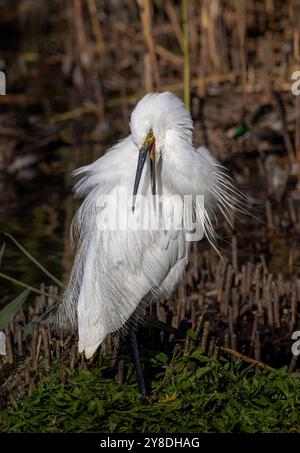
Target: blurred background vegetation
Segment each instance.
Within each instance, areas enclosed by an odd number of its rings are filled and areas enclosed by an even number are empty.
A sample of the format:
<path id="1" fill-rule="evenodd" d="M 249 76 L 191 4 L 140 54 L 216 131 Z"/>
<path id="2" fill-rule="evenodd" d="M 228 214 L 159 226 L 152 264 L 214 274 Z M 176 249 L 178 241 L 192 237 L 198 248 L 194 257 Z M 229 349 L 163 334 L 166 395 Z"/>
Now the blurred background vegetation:
<path id="1" fill-rule="evenodd" d="M 300 68 L 300 1 L 258 0 L 50 0 L 0 0 L 0 69 L 6 73 L 8 94 L 0 97 L 0 206 L 1 232 L 11 234 L 52 273 L 65 282 L 73 262 L 73 252 L 69 243 L 69 226 L 79 203 L 72 196 L 72 170 L 97 158 L 117 140 L 129 134 L 128 124 L 132 108 L 145 92 L 170 90 L 180 96 L 190 107 L 195 126 L 194 135 L 195 143 L 208 146 L 213 154 L 227 167 L 247 197 L 253 217 L 234 219 L 237 232 L 230 232 L 226 226 L 220 223 L 222 262 L 205 240 L 192 250 L 190 267 L 176 294 L 169 301 L 159 301 L 154 311 L 158 320 L 171 323 L 175 327 L 183 323 L 196 330 L 201 315 L 205 316 L 201 341 L 206 352 L 217 357 L 221 344 L 277 367 L 287 365 L 290 372 L 300 369 L 297 358 L 291 354 L 291 332 L 299 329 L 300 271 L 300 205 L 300 97 L 292 94 L 292 73 Z M 11 342 L 12 358 L 29 354 L 35 361 L 38 343 L 49 359 L 57 352 L 54 339 L 48 346 L 38 338 L 46 338 L 43 332 L 36 332 L 35 340 L 22 347 L 20 337 L 26 323 L 45 311 L 48 302 L 31 294 L 28 300 L 31 310 L 23 312 L 5 330 Z M 8 237 L 2 236 L 6 244 L 0 270 L 15 279 L 38 288 L 43 282 L 47 291 L 52 283 L 38 267 L 32 265 Z M 21 291 L 10 281 L 1 278 L 0 309 Z M 153 349 L 166 349 L 167 337 L 161 334 Z M 64 346 L 61 337 L 56 343 L 68 354 L 70 342 Z M 122 360 L 116 362 L 120 379 L 124 373 Z M 118 352 L 119 342 L 110 348 Z"/>

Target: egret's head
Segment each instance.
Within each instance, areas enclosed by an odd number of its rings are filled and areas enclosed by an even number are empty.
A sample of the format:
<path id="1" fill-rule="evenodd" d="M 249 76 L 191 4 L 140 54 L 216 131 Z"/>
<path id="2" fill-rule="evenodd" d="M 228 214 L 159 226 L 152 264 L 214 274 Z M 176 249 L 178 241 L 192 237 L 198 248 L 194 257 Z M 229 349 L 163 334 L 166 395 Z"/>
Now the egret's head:
<path id="1" fill-rule="evenodd" d="M 130 127 L 133 140 L 139 149 L 142 147 L 150 132 L 152 132 L 154 137 L 156 150 L 157 154 L 163 155 L 165 142 L 168 133 L 173 132 L 180 134 L 185 140 L 192 141 L 192 135 L 193 125 L 190 115 L 187 111 L 182 101 L 176 96 L 170 92 L 162 93 L 151 93 L 144 96 L 136 105 L 131 115 Z"/>
<path id="2" fill-rule="evenodd" d="M 142 172 L 147 157 L 149 154 L 150 162 L 152 193 L 155 194 L 156 187 L 155 174 L 156 161 L 162 157 L 166 148 L 165 146 L 167 137 L 172 135 L 191 143 L 192 141 L 192 133 L 193 127 L 192 120 L 183 103 L 178 97 L 168 91 L 163 93 L 151 93 L 146 95 L 138 102 L 131 115 L 130 127 L 133 140 L 139 151 L 139 156 L 133 194 L 134 200 L 137 192 Z"/>

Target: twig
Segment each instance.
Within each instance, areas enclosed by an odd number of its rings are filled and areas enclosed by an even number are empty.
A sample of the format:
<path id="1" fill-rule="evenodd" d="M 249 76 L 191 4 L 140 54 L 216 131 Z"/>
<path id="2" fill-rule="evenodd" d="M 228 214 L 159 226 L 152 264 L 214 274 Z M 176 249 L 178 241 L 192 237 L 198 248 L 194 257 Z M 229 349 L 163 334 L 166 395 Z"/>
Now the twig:
<path id="1" fill-rule="evenodd" d="M 226 353 L 231 355 L 234 357 L 244 361 L 247 363 L 254 365 L 260 368 L 275 372 L 277 370 L 260 361 L 253 359 L 249 357 L 230 348 L 226 347 L 222 347 L 221 349 Z"/>

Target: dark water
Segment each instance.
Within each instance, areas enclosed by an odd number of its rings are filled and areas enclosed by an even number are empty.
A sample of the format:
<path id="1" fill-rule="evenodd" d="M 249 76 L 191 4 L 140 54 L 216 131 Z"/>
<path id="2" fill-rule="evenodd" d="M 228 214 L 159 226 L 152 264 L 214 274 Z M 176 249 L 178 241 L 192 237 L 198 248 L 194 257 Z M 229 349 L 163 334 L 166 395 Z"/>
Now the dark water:
<path id="1" fill-rule="evenodd" d="M 48 162 L 43 161 L 30 168 L 31 176 L 27 181 L 17 175 L 5 175 L 6 179 L 9 178 L 10 202 L 2 204 L 1 213 L 1 233 L 7 232 L 13 236 L 36 258 L 52 273 L 59 278 L 63 278 L 63 258 L 65 247 L 64 231 L 66 218 L 66 202 L 70 189 L 66 187 L 65 176 L 65 153 L 60 148 L 53 152 L 52 158 Z M 35 287 L 39 287 L 41 283 L 50 284 L 50 280 L 15 246 L 11 240 L 2 234 L 1 241 L 5 241 L 6 245 L 5 253 L 2 262 L 2 272 Z M 1 298 L 10 299 L 22 289 L 1 278 Z"/>

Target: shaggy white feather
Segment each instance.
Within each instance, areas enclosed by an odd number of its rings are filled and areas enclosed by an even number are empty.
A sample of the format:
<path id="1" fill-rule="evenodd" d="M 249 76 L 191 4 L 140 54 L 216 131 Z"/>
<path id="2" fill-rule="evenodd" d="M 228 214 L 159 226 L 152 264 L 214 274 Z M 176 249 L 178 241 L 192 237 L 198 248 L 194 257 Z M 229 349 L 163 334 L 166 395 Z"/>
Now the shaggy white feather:
<path id="1" fill-rule="evenodd" d="M 121 328 L 128 320 L 143 300 L 171 293 L 181 279 L 186 265 L 190 243 L 184 230 L 123 230 L 104 230 L 99 227 L 115 207 L 103 196 L 116 194 L 119 187 L 127 187 L 129 196 L 132 194 L 139 149 L 142 145 L 149 130 L 153 130 L 159 161 L 157 166 L 159 195 L 204 195 L 204 208 L 196 204 L 195 209 L 197 222 L 202 226 L 209 241 L 214 244 L 215 234 L 213 224 L 217 207 L 230 222 L 231 209 L 239 209 L 239 195 L 230 182 L 223 169 L 205 148 L 196 149 L 192 142 L 192 121 L 182 102 L 170 92 L 146 95 L 133 110 L 130 124 L 131 134 L 111 148 L 105 155 L 92 164 L 76 170 L 75 175 L 81 177 L 75 188 L 76 197 L 86 197 L 73 222 L 73 237 L 77 244 L 77 253 L 64 300 L 57 313 L 56 322 L 61 328 L 79 330 L 79 350 L 84 351 L 87 358 L 91 357 L 107 335 Z M 142 175 L 139 192 L 151 200 L 149 169 L 147 162 Z M 137 204 L 134 213 L 128 208 L 128 215 L 144 216 L 143 206 Z M 178 211 L 182 208 L 179 202 L 173 209 Z"/>

